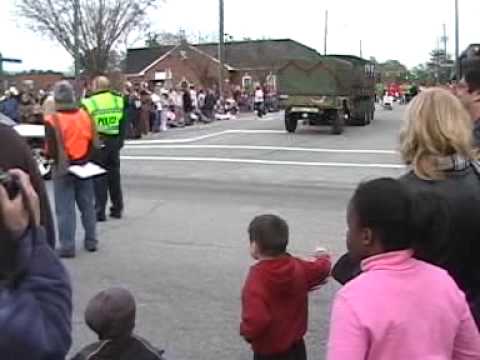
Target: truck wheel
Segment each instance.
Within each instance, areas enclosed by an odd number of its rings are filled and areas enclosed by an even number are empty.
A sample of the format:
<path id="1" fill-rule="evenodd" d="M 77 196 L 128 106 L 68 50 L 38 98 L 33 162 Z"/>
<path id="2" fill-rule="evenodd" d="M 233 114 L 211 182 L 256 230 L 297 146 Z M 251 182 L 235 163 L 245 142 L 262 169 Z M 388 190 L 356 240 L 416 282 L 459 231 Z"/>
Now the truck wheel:
<path id="1" fill-rule="evenodd" d="M 363 113 L 359 120 L 359 124 L 362 126 L 366 126 L 370 124 L 370 113 L 368 111 Z"/>
<path id="2" fill-rule="evenodd" d="M 337 135 L 339 135 L 343 133 L 344 132 L 345 120 L 345 119 L 342 113 L 338 112 L 336 112 L 331 115 L 333 118 L 334 116 L 332 127 L 332 134 Z"/>
<path id="3" fill-rule="evenodd" d="M 367 119 L 367 125 L 370 125 L 372 120 L 372 115 L 371 111 L 367 111 L 366 115 Z"/>
<path id="4" fill-rule="evenodd" d="M 285 126 L 286 130 L 290 133 L 295 133 L 296 129 L 297 129 L 298 121 L 295 119 L 293 119 L 287 115 L 285 117 Z"/>

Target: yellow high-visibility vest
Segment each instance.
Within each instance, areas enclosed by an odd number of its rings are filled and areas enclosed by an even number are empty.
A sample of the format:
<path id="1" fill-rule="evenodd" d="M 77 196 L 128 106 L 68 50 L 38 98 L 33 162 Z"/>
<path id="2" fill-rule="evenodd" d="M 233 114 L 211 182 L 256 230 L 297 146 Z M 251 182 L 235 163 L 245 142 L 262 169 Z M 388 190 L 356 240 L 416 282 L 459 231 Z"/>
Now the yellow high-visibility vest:
<path id="1" fill-rule="evenodd" d="M 124 101 L 123 97 L 109 92 L 103 92 L 82 100 L 82 104 L 95 121 L 97 132 L 104 135 L 114 136 L 119 135 L 120 131 L 121 122 L 124 116 Z"/>

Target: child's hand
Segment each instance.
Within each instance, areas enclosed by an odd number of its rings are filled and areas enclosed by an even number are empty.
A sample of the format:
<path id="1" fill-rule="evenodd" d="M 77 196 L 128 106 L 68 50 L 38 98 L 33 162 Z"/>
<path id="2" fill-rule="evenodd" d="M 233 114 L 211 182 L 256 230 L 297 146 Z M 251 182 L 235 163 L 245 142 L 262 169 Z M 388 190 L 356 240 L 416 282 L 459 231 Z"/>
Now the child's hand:
<path id="1" fill-rule="evenodd" d="M 304 260 L 312 262 L 316 262 L 317 260 L 325 258 L 326 259 L 330 261 L 331 261 L 331 257 L 327 249 L 326 249 L 322 247 L 317 247 L 311 256 L 304 258 Z"/>
<path id="2" fill-rule="evenodd" d="M 314 255 L 313 255 L 315 259 L 323 258 L 327 258 L 330 259 L 331 257 L 330 253 L 329 252 L 326 248 L 321 247 L 317 247 L 315 250 Z"/>

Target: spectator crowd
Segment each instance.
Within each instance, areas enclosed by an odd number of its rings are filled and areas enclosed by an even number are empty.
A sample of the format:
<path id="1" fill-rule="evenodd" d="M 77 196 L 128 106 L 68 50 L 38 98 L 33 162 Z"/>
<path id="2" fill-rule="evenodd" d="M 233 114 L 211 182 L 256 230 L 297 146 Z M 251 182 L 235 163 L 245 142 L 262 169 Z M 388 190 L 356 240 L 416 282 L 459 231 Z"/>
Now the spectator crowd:
<path id="1" fill-rule="evenodd" d="M 480 360 L 480 221 L 480 163 L 478 159 L 480 108 L 480 72 L 472 71 L 452 90 L 437 88 L 423 90 L 408 105 L 399 138 L 401 158 L 409 170 L 399 178 L 378 178 L 359 184 L 346 207 L 346 245 L 348 252 L 335 263 L 326 250 L 319 248 L 307 259 L 289 254 L 289 225 L 278 215 L 267 214 L 256 216 L 248 226 L 250 256 L 257 261 L 250 269 L 241 292 L 240 334 L 252 348 L 254 360 L 302 360 L 308 358 L 304 337 L 308 329 L 308 293 L 322 290 L 322 285 L 332 277 L 343 285 L 333 299 L 327 360 L 422 360 L 431 359 Z M 0 148 L 0 327 L 0 355 L 7 360 L 65 360 L 71 345 L 72 289 L 67 272 L 54 251 L 55 243 L 54 233 L 43 230 L 49 222 L 41 217 L 49 208 L 43 195 L 45 190 L 35 170 L 28 166 L 28 149 L 20 145 L 15 161 L 10 161 L 6 148 Z M 93 83 L 92 91 L 79 106 L 72 87 L 64 82 L 55 85 L 53 96 L 53 114 L 46 117 L 57 170 L 63 161 L 81 165 L 97 156 L 109 173 L 119 170 L 111 162 L 115 162 L 127 131 L 133 131 L 135 138 L 152 130 L 161 131 L 173 123 L 168 114 L 178 112 L 183 121 L 175 120 L 175 126 L 189 125 L 194 121 L 210 121 L 214 93 L 185 86 L 181 92 L 127 85 L 124 97 L 110 91 L 108 79 L 99 76 Z M 136 306 L 134 297 L 126 288 L 110 288 L 100 292 L 87 304 L 85 321 L 98 337 L 98 342 L 88 345 L 74 356 L 73 360 L 128 359 L 163 359 L 166 354 L 135 333 Z M 54 183 L 56 200 L 74 211 L 75 201 L 79 203 L 86 232 L 85 246 L 88 251 L 96 251 L 95 216 L 100 221 L 98 192 L 107 192 L 107 173 L 101 182 L 87 183 L 61 171 Z M 21 144 L 19 136 L 1 126 L 3 143 Z M 112 217 L 120 219 L 124 200 L 112 199 Z M 72 225 L 61 221 L 58 226 L 61 237 L 71 237 Z M 260 100 L 260 90 L 255 97 L 255 107 Z"/>
<path id="2" fill-rule="evenodd" d="M 196 123 L 205 124 L 220 120 L 233 120 L 241 112 L 254 112 L 260 117 L 267 113 L 279 110 L 278 100 L 274 93 L 258 85 L 253 92 L 249 93 L 238 86 L 225 97 L 221 98 L 216 88 L 198 88 L 194 85 L 183 81 L 180 86 L 167 88 L 163 86 L 145 82 L 133 84 L 127 81 L 124 85 L 123 93 L 127 110 L 127 123 L 126 136 L 131 139 L 138 139 L 149 134 L 167 131 L 170 128 L 176 128 L 190 126 Z M 0 112 L 17 123 L 28 124 L 43 124 L 43 116 L 52 112 L 50 99 L 53 95 L 53 89 L 35 89 L 34 84 L 28 81 L 20 85 L 20 90 L 13 86 L 6 90 L 0 100 Z M 92 90 L 86 85 L 81 94 L 85 98 Z"/>

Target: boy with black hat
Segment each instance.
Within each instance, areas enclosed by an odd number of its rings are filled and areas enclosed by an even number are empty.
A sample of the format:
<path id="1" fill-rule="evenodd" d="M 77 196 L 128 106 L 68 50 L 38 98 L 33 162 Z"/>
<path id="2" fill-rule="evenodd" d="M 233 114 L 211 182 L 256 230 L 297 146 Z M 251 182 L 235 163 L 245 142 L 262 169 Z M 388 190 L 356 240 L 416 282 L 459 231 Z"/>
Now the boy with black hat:
<path id="1" fill-rule="evenodd" d="M 145 340 L 133 334 L 135 326 L 136 310 L 135 300 L 132 294 L 127 290 L 123 288 L 111 288 L 101 292 L 91 299 L 87 307 L 85 314 L 85 320 L 87 324 L 98 336 L 100 341 L 86 347 L 75 356 L 72 360 L 134 360 L 164 360 L 163 351 L 157 349 Z"/>

